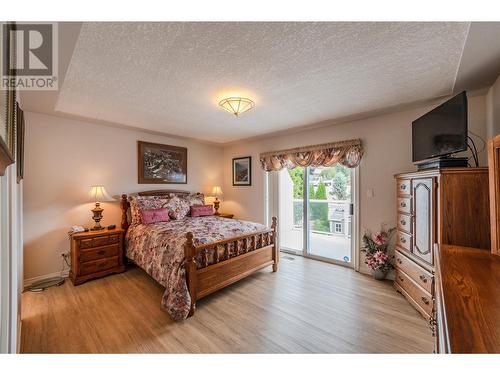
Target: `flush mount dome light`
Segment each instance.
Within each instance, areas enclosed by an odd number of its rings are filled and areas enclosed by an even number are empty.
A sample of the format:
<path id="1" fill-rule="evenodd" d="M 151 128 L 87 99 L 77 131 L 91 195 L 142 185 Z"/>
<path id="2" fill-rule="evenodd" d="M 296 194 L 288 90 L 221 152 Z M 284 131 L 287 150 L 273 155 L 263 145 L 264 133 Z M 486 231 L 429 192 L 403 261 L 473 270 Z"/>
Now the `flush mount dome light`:
<path id="1" fill-rule="evenodd" d="M 233 114 L 237 117 L 242 113 L 248 111 L 254 107 L 254 102 L 248 98 L 238 97 L 231 97 L 223 99 L 219 102 L 219 106 L 220 106 L 225 110 Z"/>

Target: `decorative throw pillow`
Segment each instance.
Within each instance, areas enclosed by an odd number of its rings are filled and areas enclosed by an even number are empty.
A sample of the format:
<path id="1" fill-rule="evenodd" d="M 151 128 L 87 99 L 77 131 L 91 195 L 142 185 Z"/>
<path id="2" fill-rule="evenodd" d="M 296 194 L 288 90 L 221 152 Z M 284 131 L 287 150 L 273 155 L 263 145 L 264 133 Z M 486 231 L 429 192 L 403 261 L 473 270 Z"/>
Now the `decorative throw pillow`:
<path id="1" fill-rule="evenodd" d="M 168 200 L 162 197 L 154 196 L 148 196 L 144 197 L 138 196 L 130 196 L 129 198 L 131 210 L 131 224 L 133 225 L 142 223 L 142 219 L 140 213 L 141 210 L 150 209 L 163 208 L 168 201 Z"/>
<path id="2" fill-rule="evenodd" d="M 187 216 L 190 210 L 190 207 L 187 201 L 176 196 L 168 200 L 162 207 L 167 208 L 170 216 L 173 220 L 177 220 L 182 219 Z"/>
<path id="3" fill-rule="evenodd" d="M 193 217 L 208 216 L 212 216 L 213 214 L 213 206 L 211 205 L 194 205 L 192 206 L 191 207 L 191 216 Z"/>
<path id="4" fill-rule="evenodd" d="M 146 209 L 140 210 L 140 214 L 141 218 L 143 224 L 150 224 L 160 222 L 168 222 L 169 220 L 169 216 L 168 209 L 164 208 L 156 208 L 154 209 Z"/>
<path id="5" fill-rule="evenodd" d="M 189 206 L 202 205 L 204 205 L 205 204 L 204 199 L 204 195 L 200 193 L 192 193 L 187 196 L 184 199 L 188 202 Z"/>

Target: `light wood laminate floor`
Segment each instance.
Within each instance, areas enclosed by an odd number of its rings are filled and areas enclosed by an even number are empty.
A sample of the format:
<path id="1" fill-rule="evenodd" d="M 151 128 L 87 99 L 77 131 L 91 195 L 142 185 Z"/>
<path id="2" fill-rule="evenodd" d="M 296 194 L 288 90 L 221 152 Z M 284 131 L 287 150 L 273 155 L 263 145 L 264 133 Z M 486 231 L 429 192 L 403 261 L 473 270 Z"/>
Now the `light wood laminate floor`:
<path id="1" fill-rule="evenodd" d="M 62 286 L 52 288 L 42 293 L 24 292 L 22 299 L 22 352 L 30 353 L 231 353 L 431 353 L 433 344 L 427 322 L 392 287 L 390 282 L 380 282 L 347 268 L 313 260 L 282 255 L 279 272 L 275 273 L 265 269 L 198 302 L 196 314 L 185 321 L 175 322 L 159 307 L 163 289 L 142 270 L 135 268 L 124 273 L 93 281 L 75 287 L 68 281 Z"/>

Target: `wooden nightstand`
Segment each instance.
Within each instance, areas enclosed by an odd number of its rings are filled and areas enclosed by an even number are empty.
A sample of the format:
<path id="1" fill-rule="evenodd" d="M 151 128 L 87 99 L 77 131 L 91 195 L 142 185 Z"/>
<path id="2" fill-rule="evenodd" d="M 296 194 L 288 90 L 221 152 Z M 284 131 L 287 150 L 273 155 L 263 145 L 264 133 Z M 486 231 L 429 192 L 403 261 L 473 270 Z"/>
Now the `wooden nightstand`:
<path id="1" fill-rule="evenodd" d="M 71 268 L 69 276 L 74 285 L 78 285 L 91 279 L 102 277 L 113 273 L 117 273 L 125 271 L 123 248 L 123 240 L 124 232 L 121 228 L 120 229 L 106 230 L 73 233 L 75 234 L 70 235 L 71 241 Z"/>
<path id="2" fill-rule="evenodd" d="M 220 214 L 216 215 L 217 216 L 225 218 L 233 219 L 234 215 L 235 214 L 218 213 Z"/>

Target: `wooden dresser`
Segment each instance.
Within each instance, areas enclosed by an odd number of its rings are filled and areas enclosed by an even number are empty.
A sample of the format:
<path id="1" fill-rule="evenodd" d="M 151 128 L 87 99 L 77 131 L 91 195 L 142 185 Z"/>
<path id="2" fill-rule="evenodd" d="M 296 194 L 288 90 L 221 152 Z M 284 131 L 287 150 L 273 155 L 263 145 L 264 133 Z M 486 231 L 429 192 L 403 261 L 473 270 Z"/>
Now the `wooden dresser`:
<path id="1" fill-rule="evenodd" d="M 490 248 L 490 229 L 488 179 L 488 168 L 443 168 L 396 175 L 397 189 L 397 231 L 395 261 L 395 287 L 423 316 L 431 321 L 434 309 L 434 260 L 433 249 L 435 243 L 439 243 L 479 248 Z"/>
<path id="2" fill-rule="evenodd" d="M 435 352 L 440 353 L 500 353 L 500 257 L 486 250 L 447 245 L 435 245 L 436 304 L 433 323 L 435 335 Z"/>
<path id="3" fill-rule="evenodd" d="M 75 286 L 89 280 L 111 274 L 125 271 L 123 248 L 123 238 L 124 232 L 121 228 L 120 229 L 104 230 L 75 233 L 71 235 L 71 268 L 69 276 Z"/>

